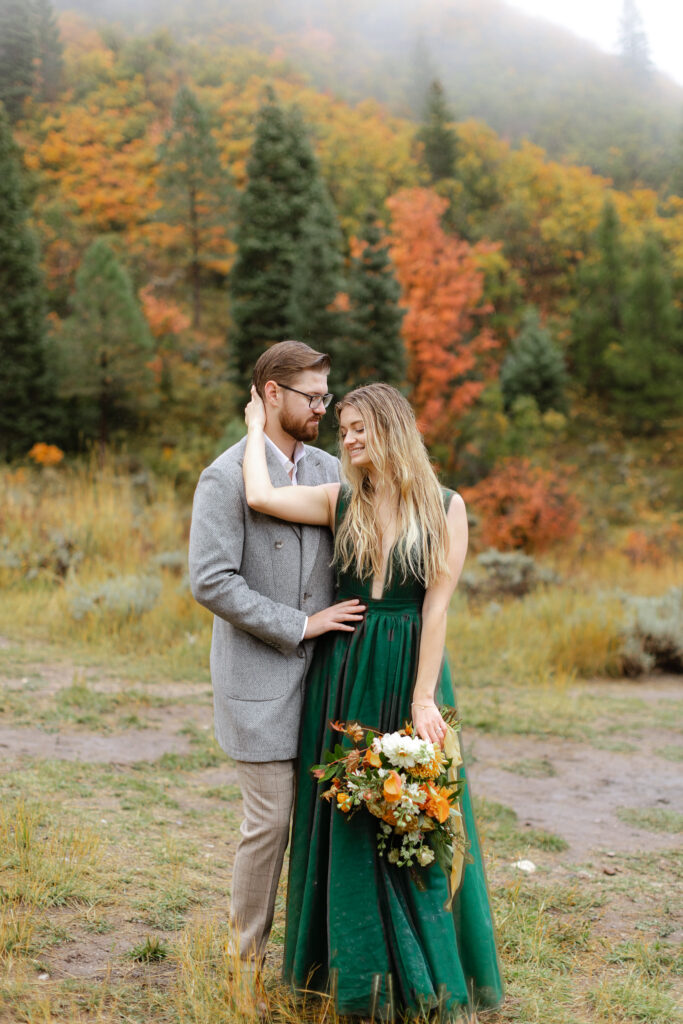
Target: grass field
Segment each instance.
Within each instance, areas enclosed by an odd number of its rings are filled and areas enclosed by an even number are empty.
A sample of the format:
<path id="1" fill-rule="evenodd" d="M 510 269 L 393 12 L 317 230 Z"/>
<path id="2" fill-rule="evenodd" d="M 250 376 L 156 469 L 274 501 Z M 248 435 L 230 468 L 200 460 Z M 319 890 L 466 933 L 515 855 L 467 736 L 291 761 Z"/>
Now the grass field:
<path id="1" fill-rule="evenodd" d="M 50 473 L 4 473 L 1 516 L 0 614 L 0 1022 L 67 1022 L 209 1024 L 254 1020 L 254 995 L 229 960 L 225 919 L 241 804 L 231 765 L 214 744 L 208 660 L 210 618 L 192 602 L 184 574 L 188 508 L 164 482 L 61 468 Z M 681 814 L 671 787 L 682 757 L 680 695 L 675 676 L 657 676 L 636 682 L 618 679 L 621 606 L 613 590 L 660 594 L 679 579 L 675 563 L 633 565 L 616 544 L 589 561 L 567 551 L 551 560 L 564 582 L 519 599 L 468 605 L 462 595 L 454 601 L 447 643 L 458 690 L 507 988 L 504 1007 L 481 1018 L 491 1024 L 674 1024 L 680 995 Z M 335 1021 L 328 999 L 312 996 L 298 1004 L 279 982 L 285 891 L 281 887 L 266 979 L 273 1021 Z M 533 862 L 533 874 L 515 866 L 521 859 Z"/>

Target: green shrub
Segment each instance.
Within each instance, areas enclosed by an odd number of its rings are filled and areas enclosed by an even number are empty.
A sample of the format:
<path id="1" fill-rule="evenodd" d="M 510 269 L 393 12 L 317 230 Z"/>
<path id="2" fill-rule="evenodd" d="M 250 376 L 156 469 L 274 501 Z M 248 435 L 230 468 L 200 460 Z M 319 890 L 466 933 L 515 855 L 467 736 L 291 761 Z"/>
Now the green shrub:
<path id="1" fill-rule="evenodd" d="M 78 621 L 91 614 L 104 615 L 113 615 L 121 619 L 138 616 L 154 607 L 161 595 L 162 583 L 158 577 L 134 575 L 113 578 L 104 582 L 84 587 L 73 588 L 70 597 L 70 609 L 72 617 Z"/>
<path id="2" fill-rule="evenodd" d="M 531 592 L 541 585 L 559 583 L 559 577 L 551 570 L 540 566 L 533 557 L 520 551 L 503 552 L 492 548 L 477 556 L 476 563 L 484 571 L 484 575 L 466 572 L 459 583 L 469 597 L 490 599 L 507 596 L 521 597 Z"/>
<path id="3" fill-rule="evenodd" d="M 683 587 L 671 589 L 661 596 L 649 597 L 621 596 L 627 615 L 622 634 L 621 656 L 624 674 L 631 676 L 637 676 L 651 671 L 656 668 L 679 673 L 683 672 Z"/>

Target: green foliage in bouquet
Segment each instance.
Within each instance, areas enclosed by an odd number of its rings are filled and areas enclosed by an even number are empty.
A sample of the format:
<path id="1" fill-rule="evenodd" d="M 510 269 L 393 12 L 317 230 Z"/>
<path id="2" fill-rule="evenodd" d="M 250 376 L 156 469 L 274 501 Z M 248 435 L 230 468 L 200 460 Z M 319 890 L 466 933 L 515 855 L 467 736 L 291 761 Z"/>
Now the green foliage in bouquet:
<path id="1" fill-rule="evenodd" d="M 415 735 L 411 724 L 394 733 L 376 733 L 356 723 L 330 722 L 331 727 L 352 741 L 352 749 L 339 743 L 325 753 L 323 763 L 311 767 L 312 774 L 322 783 L 332 783 L 320 796 L 350 818 L 363 808 L 379 821 L 377 847 L 379 855 L 398 867 L 410 867 L 417 885 L 421 885 L 417 867 L 426 867 L 436 861 L 450 877 L 455 854 L 464 855 L 467 846 L 458 802 L 464 783 L 457 780 L 457 767 L 462 763 L 457 740 L 446 750 Z M 443 709 L 453 738 L 460 725 L 451 709 Z"/>

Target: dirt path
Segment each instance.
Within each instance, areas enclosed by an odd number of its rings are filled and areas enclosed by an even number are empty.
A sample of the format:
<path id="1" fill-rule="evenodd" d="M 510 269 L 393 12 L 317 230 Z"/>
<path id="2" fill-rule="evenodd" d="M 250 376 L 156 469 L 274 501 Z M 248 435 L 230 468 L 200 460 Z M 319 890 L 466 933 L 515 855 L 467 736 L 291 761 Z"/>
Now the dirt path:
<path id="1" fill-rule="evenodd" d="M 564 858 L 577 863 L 595 852 L 611 851 L 624 853 L 669 848 L 674 844 L 672 834 L 641 829 L 619 817 L 618 809 L 646 811 L 658 808 L 683 813 L 683 781 L 678 764 L 662 756 L 660 751 L 675 739 L 675 731 L 650 729 L 637 736 L 629 736 L 630 752 L 609 751 L 584 742 L 548 737 L 491 734 L 474 730 L 466 731 L 465 739 L 474 793 L 513 808 L 523 826 L 543 829 L 562 837 L 569 845 Z M 178 702 L 166 708 L 148 708 L 145 712 L 149 728 L 126 729 L 104 734 L 83 728 L 62 728 L 55 732 L 21 725 L 0 725 L 0 762 L 10 763 L 29 758 L 123 764 L 155 760 L 167 753 L 184 754 L 189 751 L 188 725 L 204 732 L 211 728 L 211 709 L 207 694 L 204 701 L 187 706 L 182 701 L 189 687 L 177 687 L 173 695 Z M 676 677 L 664 677 L 637 685 L 637 697 L 649 703 L 679 701 L 682 691 Z M 589 692 L 597 686 L 617 699 L 634 694 L 634 685 L 625 683 L 586 684 L 582 689 Z M 50 693 L 54 693 L 55 673 L 46 673 Z M 104 682 L 99 689 L 108 693 L 112 687 Z M 9 687 L 16 687 L 16 680 L 7 680 Z"/>

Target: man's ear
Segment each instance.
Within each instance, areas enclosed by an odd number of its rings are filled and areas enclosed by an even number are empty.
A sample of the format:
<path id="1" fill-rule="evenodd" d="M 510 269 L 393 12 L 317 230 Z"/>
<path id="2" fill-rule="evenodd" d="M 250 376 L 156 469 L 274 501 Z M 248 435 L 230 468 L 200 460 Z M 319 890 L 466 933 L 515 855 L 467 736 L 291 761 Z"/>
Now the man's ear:
<path id="1" fill-rule="evenodd" d="M 264 384 L 264 404 L 274 406 L 278 404 L 278 386 L 275 381 L 269 380 Z"/>

